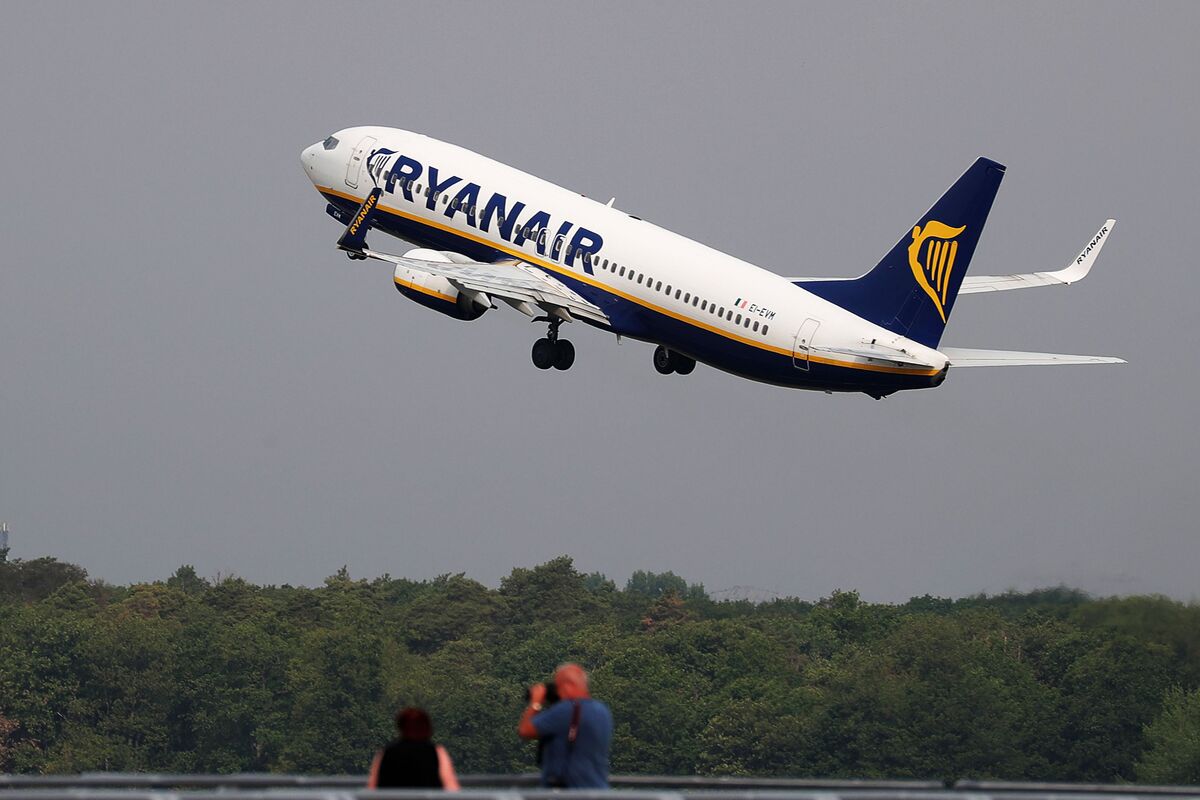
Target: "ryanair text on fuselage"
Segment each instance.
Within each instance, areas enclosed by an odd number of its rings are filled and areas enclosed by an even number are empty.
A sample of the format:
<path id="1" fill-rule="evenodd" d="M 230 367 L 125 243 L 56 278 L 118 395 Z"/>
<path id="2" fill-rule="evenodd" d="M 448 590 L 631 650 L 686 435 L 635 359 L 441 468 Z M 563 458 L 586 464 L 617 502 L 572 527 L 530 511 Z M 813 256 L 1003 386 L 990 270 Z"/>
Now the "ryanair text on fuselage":
<path id="1" fill-rule="evenodd" d="M 414 202 L 413 188 L 422 178 L 427 187 L 423 193 L 426 210 L 437 211 L 437 200 L 443 195 L 455 191 L 445 205 L 444 216 L 451 219 L 457 214 L 463 214 L 467 225 L 488 233 L 494 221 L 498 237 L 517 246 L 533 240 L 538 254 L 572 266 L 575 259 L 585 253 L 596 255 L 603 246 L 603 236 L 565 219 L 559 222 L 552 238 L 549 232 L 552 226 L 552 217 L 547 211 L 538 210 L 521 219 L 527 208 L 524 202 L 514 200 L 510 206 L 508 197 L 495 191 L 480 204 L 480 197 L 484 190 L 478 183 L 466 182 L 458 175 L 443 176 L 437 166 L 423 164 L 415 159 L 386 148 L 371 151 L 367 159 L 367 170 L 373 182 L 389 195 L 399 193 L 407 201 Z M 594 274 L 591 262 L 581 259 L 580 263 L 585 273 Z"/>

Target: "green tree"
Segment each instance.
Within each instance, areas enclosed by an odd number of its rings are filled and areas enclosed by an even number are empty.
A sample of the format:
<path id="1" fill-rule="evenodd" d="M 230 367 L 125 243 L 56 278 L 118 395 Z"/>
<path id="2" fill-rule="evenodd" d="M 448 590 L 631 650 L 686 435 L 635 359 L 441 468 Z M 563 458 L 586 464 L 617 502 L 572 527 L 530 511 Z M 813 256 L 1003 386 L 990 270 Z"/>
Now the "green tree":
<path id="1" fill-rule="evenodd" d="M 1145 751 L 1135 767 L 1138 781 L 1154 784 L 1200 785 L 1200 689 L 1187 692 L 1175 686 L 1166 693 L 1162 710 L 1155 720 L 1145 728 Z"/>
<path id="2" fill-rule="evenodd" d="M 584 576 L 576 570 L 571 557 L 561 556 L 531 569 L 517 568 L 501 581 L 499 594 L 506 602 L 500 621 L 505 624 L 522 625 L 545 623 L 565 623 L 602 613 L 605 607 L 603 594 L 591 591 Z"/>
<path id="3" fill-rule="evenodd" d="M 400 618 L 408 645 L 419 652 L 429 652 L 461 637 L 477 626 L 493 625 L 503 606 L 503 602 L 491 591 L 481 584 L 459 574 L 441 576 L 405 606 Z"/>
<path id="4" fill-rule="evenodd" d="M 19 559 L 0 562 L 0 600 L 6 600 L 10 602 L 36 602 L 48 597 L 65 584 L 87 581 L 87 572 L 77 565 L 61 562 L 53 558 L 39 558 L 27 561 Z"/>
<path id="5" fill-rule="evenodd" d="M 1101 642 L 1073 663 L 1064 675 L 1063 686 L 1064 750 L 1059 758 L 1061 771 L 1068 780 L 1096 782 L 1130 781 L 1135 779 L 1134 763 L 1141 750 L 1144 727 L 1158 714 L 1165 693 L 1173 678 L 1170 650 L 1162 645 L 1144 643 L 1122 636 Z"/>
<path id="6" fill-rule="evenodd" d="M 167 585 L 189 595 L 201 595 L 211 586 L 207 581 L 199 577 L 192 565 L 181 565 L 167 581 Z"/>

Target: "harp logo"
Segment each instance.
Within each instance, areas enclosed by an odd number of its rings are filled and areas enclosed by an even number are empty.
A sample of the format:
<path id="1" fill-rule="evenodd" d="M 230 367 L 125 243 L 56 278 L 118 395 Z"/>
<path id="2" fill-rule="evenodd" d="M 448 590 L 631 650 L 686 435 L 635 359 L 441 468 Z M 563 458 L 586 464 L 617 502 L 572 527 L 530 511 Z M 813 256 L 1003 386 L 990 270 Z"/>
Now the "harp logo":
<path id="1" fill-rule="evenodd" d="M 946 322 L 945 304 L 958 249 L 956 238 L 965 230 L 965 226 L 955 228 L 936 220 L 930 220 L 924 226 L 916 225 L 912 232 L 912 242 L 908 247 L 908 261 L 915 278 L 924 291 L 934 302 L 942 321 Z"/>

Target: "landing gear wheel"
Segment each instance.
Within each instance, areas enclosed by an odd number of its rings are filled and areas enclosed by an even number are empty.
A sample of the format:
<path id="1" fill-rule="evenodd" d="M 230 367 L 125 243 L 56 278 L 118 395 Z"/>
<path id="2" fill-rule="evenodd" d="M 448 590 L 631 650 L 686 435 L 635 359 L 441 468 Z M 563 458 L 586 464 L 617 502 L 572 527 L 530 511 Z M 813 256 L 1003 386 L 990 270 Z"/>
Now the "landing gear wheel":
<path id="1" fill-rule="evenodd" d="M 368 258 L 365 254 L 353 252 L 347 252 L 347 257 L 353 260 L 364 260 Z"/>
<path id="2" fill-rule="evenodd" d="M 555 365 L 557 353 L 557 349 L 554 342 L 547 338 L 543 338 L 536 341 L 532 348 L 532 359 L 535 366 L 539 369 L 545 370 L 550 368 Z"/>
<path id="3" fill-rule="evenodd" d="M 661 374 L 666 375 L 675 372 L 675 361 L 674 354 L 664 346 L 660 345 L 656 347 L 653 356 L 653 363 L 656 370 Z"/>
<path id="4" fill-rule="evenodd" d="M 674 367 L 676 373 L 682 375 L 687 375 L 692 373 L 696 365 L 695 360 L 681 354 L 673 353 Z"/>
<path id="5" fill-rule="evenodd" d="M 565 371 L 573 365 L 575 358 L 575 350 L 573 345 L 569 340 L 561 339 L 555 343 L 554 369 Z"/>

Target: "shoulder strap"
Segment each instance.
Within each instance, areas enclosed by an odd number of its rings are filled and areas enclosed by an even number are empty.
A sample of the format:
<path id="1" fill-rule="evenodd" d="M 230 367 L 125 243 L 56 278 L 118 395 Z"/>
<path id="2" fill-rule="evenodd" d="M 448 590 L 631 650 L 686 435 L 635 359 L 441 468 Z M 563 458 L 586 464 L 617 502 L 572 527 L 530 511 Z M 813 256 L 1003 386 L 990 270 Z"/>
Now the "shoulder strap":
<path id="1" fill-rule="evenodd" d="M 581 715 L 581 702 L 576 699 L 573 703 L 573 709 L 567 739 L 569 747 L 575 743 L 578 733 Z"/>

